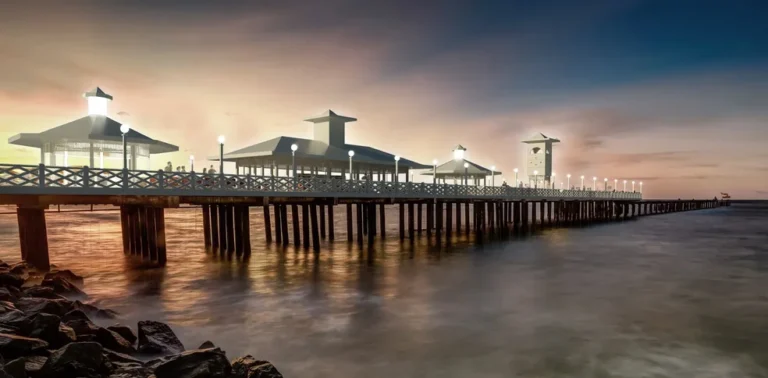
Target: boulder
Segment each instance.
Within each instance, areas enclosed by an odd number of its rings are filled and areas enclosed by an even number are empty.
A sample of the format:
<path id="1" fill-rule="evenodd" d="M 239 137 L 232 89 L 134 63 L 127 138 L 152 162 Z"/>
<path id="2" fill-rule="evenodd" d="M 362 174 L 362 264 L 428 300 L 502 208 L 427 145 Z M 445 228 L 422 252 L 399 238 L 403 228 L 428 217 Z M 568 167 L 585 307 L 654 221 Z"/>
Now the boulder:
<path id="1" fill-rule="evenodd" d="M 73 309 L 67 313 L 62 317 L 62 321 L 66 322 L 66 321 L 82 319 L 82 320 L 86 320 L 90 321 L 90 318 L 81 310 L 77 309 Z"/>
<path id="2" fill-rule="evenodd" d="M 10 266 L 7 263 L 2 260 L 0 260 L 0 268 L 7 268 Z"/>
<path id="3" fill-rule="evenodd" d="M 72 305 L 70 301 L 63 299 L 54 299 L 40 298 L 26 297 L 18 300 L 15 304 L 16 308 L 22 311 L 27 315 L 34 315 L 40 313 L 46 313 L 60 316 L 64 316 L 69 310 Z"/>
<path id="4" fill-rule="evenodd" d="M 155 374 L 156 378 L 229 378 L 232 368 L 224 353 L 219 348 L 214 349 L 196 350 L 188 351 L 172 357 L 167 361 L 161 364 L 155 368 Z"/>
<path id="5" fill-rule="evenodd" d="M 51 287 L 34 286 L 24 289 L 21 294 L 21 295 L 25 297 L 31 297 L 53 299 L 67 299 L 60 295 L 56 294 Z"/>
<path id="6" fill-rule="evenodd" d="M 8 334 L 0 334 L 0 355 L 1 355 L 8 359 L 12 358 L 16 358 L 33 354 L 38 354 L 45 353 L 48 343 L 43 340 Z"/>
<path id="7" fill-rule="evenodd" d="M 137 338 L 133 332 L 130 327 L 118 324 L 107 327 L 110 331 L 116 332 L 126 340 L 132 344 L 136 342 Z"/>
<path id="8" fill-rule="evenodd" d="M 40 313 L 33 316 L 30 322 L 24 327 L 24 332 L 27 337 L 42 339 L 50 344 L 55 344 L 59 335 L 60 318 L 54 315 L 45 313 Z"/>
<path id="9" fill-rule="evenodd" d="M 183 345 L 168 325 L 160 322 L 152 321 L 140 321 L 138 324 L 138 352 L 148 354 L 164 354 L 162 355 L 182 353 L 185 350 Z"/>
<path id="10" fill-rule="evenodd" d="M 206 349 L 215 348 L 215 345 L 210 341 L 205 341 L 197 348 L 200 349 Z"/>
<path id="11" fill-rule="evenodd" d="M 29 320 L 23 312 L 18 309 L 10 302 L 0 301 L 0 324 L 8 328 L 12 328 L 17 329 L 25 325 Z"/>
<path id="12" fill-rule="evenodd" d="M 93 305 L 84 303 L 78 300 L 74 300 L 72 307 L 72 310 L 79 310 L 86 314 L 90 316 L 98 317 L 108 319 L 112 319 L 116 318 L 117 313 L 111 310 L 100 309 Z"/>
<path id="13" fill-rule="evenodd" d="M 77 340 L 77 335 L 73 328 L 61 322 L 59 326 L 59 331 L 57 340 L 61 342 L 61 346 Z"/>
<path id="14" fill-rule="evenodd" d="M 48 358 L 43 356 L 29 356 L 25 358 L 25 369 L 28 375 L 32 376 L 36 376 L 41 369 L 44 365 Z"/>
<path id="15" fill-rule="evenodd" d="M 27 263 L 22 261 L 11 265 L 8 268 L 10 273 L 17 275 L 21 277 L 25 280 L 28 278 L 28 272 L 29 268 L 27 264 L 25 264 Z"/>
<path id="16" fill-rule="evenodd" d="M 52 289 L 55 293 L 70 297 L 86 297 L 87 295 L 81 290 L 76 286 L 67 280 L 61 277 L 55 277 L 43 280 L 41 284 L 42 287 L 48 287 Z"/>
<path id="17" fill-rule="evenodd" d="M 105 359 L 113 363 L 134 363 L 142 365 L 144 364 L 141 361 L 131 356 L 114 351 L 105 348 L 103 352 Z"/>
<path id="18" fill-rule="evenodd" d="M 270 362 L 256 359 L 249 355 L 232 360 L 232 378 L 281 378 L 283 377 L 275 367 Z"/>
<path id="19" fill-rule="evenodd" d="M 75 274 L 70 270 L 57 270 L 59 271 L 50 272 L 45 274 L 44 279 L 45 280 L 56 278 L 63 278 L 69 282 L 77 285 L 82 286 L 84 282 L 83 277 Z"/>
<path id="20" fill-rule="evenodd" d="M 25 280 L 22 276 L 13 273 L 7 270 L 2 270 L 4 271 L 0 271 L 0 287 L 11 287 L 20 288 L 23 284 Z"/>
<path id="21" fill-rule="evenodd" d="M 142 366 L 135 366 L 120 366 L 115 369 L 107 378 L 148 378 L 153 375 L 151 369 L 146 368 Z"/>
<path id="22" fill-rule="evenodd" d="M 25 359 L 22 357 L 17 359 L 7 362 L 4 367 L 6 373 L 15 378 L 27 378 L 27 373 L 25 369 Z"/>
<path id="23" fill-rule="evenodd" d="M 21 296 L 21 292 L 18 288 L 14 286 L 10 286 L 6 287 L 0 286 L 0 301 L 14 302 Z"/>
<path id="24" fill-rule="evenodd" d="M 75 342 L 67 345 L 51 353 L 48 359 L 40 371 L 38 377 L 43 378 L 70 377 L 101 377 L 102 373 L 108 373 L 104 371 L 102 348 L 98 343 L 90 342 Z"/>
<path id="25" fill-rule="evenodd" d="M 100 343 L 104 347 L 120 353 L 131 354 L 135 352 L 132 346 L 133 345 L 117 333 L 105 328 L 98 328 L 95 335 L 96 337 L 96 341 Z"/>
<path id="26" fill-rule="evenodd" d="M 64 322 L 65 325 L 73 329 L 78 340 L 82 339 L 81 337 L 90 335 L 95 337 L 96 334 L 100 327 L 99 327 L 94 324 L 89 320 L 85 319 L 72 319 Z"/>

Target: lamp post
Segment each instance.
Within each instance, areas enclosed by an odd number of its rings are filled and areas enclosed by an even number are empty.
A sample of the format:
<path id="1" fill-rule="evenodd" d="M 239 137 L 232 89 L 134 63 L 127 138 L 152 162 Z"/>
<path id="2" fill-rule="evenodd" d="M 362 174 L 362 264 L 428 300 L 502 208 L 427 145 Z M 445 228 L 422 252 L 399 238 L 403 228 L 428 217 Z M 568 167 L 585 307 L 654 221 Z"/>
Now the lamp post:
<path id="1" fill-rule="evenodd" d="M 584 184 L 584 180 L 585 176 L 583 175 L 581 175 L 580 178 L 581 179 L 580 190 L 585 190 Z"/>
<path id="2" fill-rule="evenodd" d="M 218 141 L 220 145 L 220 170 L 219 172 L 222 176 L 224 173 L 224 164 L 223 153 L 224 149 L 225 137 L 224 135 L 219 135 L 218 137 Z"/>
<path id="3" fill-rule="evenodd" d="M 536 169 L 534 172 L 534 186 L 536 190 L 537 188 L 538 182 L 537 175 L 538 177 L 538 172 Z"/>
<path id="4" fill-rule="evenodd" d="M 467 186 L 468 184 L 468 170 L 469 164 L 465 162 L 463 166 L 464 166 L 464 186 Z"/>
<path id="5" fill-rule="evenodd" d="M 562 192 L 563 188 L 563 182 L 560 182 L 560 189 Z"/>
<path id="6" fill-rule="evenodd" d="M 295 153 L 298 149 L 298 145 L 294 143 L 294 144 L 291 145 L 292 159 L 292 167 L 293 185 L 295 191 L 297 188 L 296 166 L 295 157 Z"/>
<path id="7" fill-rule="evenodd" d="M 614 179 L 614 190 L 615 190 L 617 189 L 617 185 L 618 179 Z"/>
<path id="8" fill-rule="evenodd" d="M 639 182 L 640 188 L 640 193 L 644 192 L 643 191 L 643 182 Z"/>
<path id="9" fill-rule="evenodd" d="M 128 166 L 127 155 L 127 144 L 126 135 L 130 130 L 130 126 L 127 124 L 123 124 L 120 126 L 120 130 L 122 134 L 123 159 L 123 170 L 127 170 Z"/>
<path id="10" fill-rule="evenodd" d="M 433 184 L 436 184 L 436 170 L 438 162 L 438 160 L 437 159 L 433 159 L 432 164 L 433 162 Z"/>
<path id="11" fill-rule="evenodd" d="M 491 166 L 492 185 L 492 187 L 495 186 L 495 166 Z"/>
<path id="12" fill-rule="evenodd" d="M 514 171 L 513 169 L 515 176 L 515 186 L 516 188 L 519 184 L 518 179 L 518 172 L 519 172 L 518 168 L 514 168 Z"/>
<path id="13" fill-rule="evenodd" d="M 608 178 L 604 178 L 604 191 L 607 191 L 607 186 Z"/>
<path id="14" fill-rule="evenodd" d="M 552 176 L 550 180 L 551 182 L 551 188 L 554 189 L 555 189 L 555 181 L 556 173 L 554 172 L 553 171 Z"/>
<path id="15" fill-rule="evenodd" d="M 194 172 L 194 155 L 190 155 L 189 157 L 190 165 L 190 172 Z"/>
<path id="16" fill-rule="evenodd" d="M 632 191 L 634 194 L 635 190 L 635 181 L 633 181 L 631 182 L 632 186 Z"/>
<path id="17" fill-rule="evenodd" d="M 593 176 L 593 191 L 596 191 L 596 183 L 597 177 Z"/>
<path id="18" fill-rule="evenodd" d="M 348 152 L 349 160 L 349 166 L 350 176 L 350 180 L 352 180 L 353 174 L 353 169 L 352 160 L 355 153 L 352 149 Z"/>
<path id="19" fill-rule="evenodd" d="M 566 189 L 569 190 L 570 190 L 570 182 L 571 174 L 567 174 L 567 184 Z"/>
<path id="20" fill-rule="evenodd" d="M 627 180 L 623 180 L 623 192 L 626 192 L 626 188 Z"/>
<path id="21" fill-rule="evenodd" d="M 399 156 L 395 156 L 394 158 L 395 162 L 395 182 L 398 182 L 399 180 L 399 162 L 400 158 Z"/>

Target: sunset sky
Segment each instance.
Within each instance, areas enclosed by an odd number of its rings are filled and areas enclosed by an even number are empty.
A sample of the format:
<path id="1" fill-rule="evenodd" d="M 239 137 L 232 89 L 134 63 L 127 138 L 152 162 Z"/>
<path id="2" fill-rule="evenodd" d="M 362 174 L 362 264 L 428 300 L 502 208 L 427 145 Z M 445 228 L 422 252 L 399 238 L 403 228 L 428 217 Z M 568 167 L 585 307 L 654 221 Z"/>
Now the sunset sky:
<path id="1" fill-rule="evenodd" d="M 522 140 L 537 131 L 561 139 L 554 152 L 556 173 L 645 181 L 646 198 L 710 198 L 727 191 L 735 198 L 768 198 L 768 1 L 635 1 L 613 0 L 602 1 L 304 0 L 230 2 L 220 1 L 3 1 L 0 17 L 0 163 L 38 163 L 38 150 L 8 145 L 7 138 L 19 132 L 39 132 L 85 115 L 87 108 L 82 93 L 98 85 L 116 98 L 110 105 L 110 116 L 148 135 L 180 146 L 180 153 L 152 158 L 157 169 L 170 159 L 182 166 L 191 153 L 199 158 L 217 154 L 216 135 L 226 134 L 228 151 L 281 135 L 311 138 L 311 126 L 301 120 L 328 109 L 359 119 L 347 127 L 347 142 L 366 144 L 428 164 L 433 159 L 448 160 L 454 144 L 465 145 L 468 159 L 501 170 L 509 182 L 514 167 L 524 168 Z"/>

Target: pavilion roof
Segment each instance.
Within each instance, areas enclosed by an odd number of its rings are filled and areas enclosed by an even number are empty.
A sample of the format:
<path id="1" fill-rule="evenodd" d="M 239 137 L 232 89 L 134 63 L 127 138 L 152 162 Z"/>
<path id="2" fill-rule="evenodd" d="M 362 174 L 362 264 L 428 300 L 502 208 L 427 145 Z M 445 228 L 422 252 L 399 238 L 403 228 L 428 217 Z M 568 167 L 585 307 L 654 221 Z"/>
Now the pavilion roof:
<path id="1" fill-rule="evenodd" d="M 45 143 L 63 141 L 103 141 L 118 142 L 122 141 L 121 123 L 106 116 L 90 115 L 39 133 L 20 133 L 9 138 L 8 143 L 41 149 Z M 140 143 L 149 145 L 150 154 L 154 154 L 178 151 L 178 147 L 168 143 L 153 139 L 135 130 L 131 129 L 126 135 L 128 143 Z"/>
<path id="2" fill-rule="evenodd" d="M 296 158 L 305 161 L 310 160 L 340 162 L 345 163 L 349 161 L 348 150 L 354 150 L 353 162 L 374 165 L 394 165 L 394 155 L 368 146 L 345 144 L 343 148 L 332 146 L 320 141 L 286 136 L 282 136 L 224 154 L 224 161 L 235 161 L 240 159 L 261 158 L 272 158 L 286 160 L 290 159 L 292 154 L 291 145 L 297 144 Z M 431 167 L 401 157 L 398 166 L 418 169 L 422 169 Z M 215 162 L 219 160 L 219 156 L 212 156 L 207 159 Z"/>
<path id="3" fill-rule="evenodd" d="M 471 176 L 478 176 L 499 175 L 502 173 L 498 171 L 492 171 L 489 169 L 465 159 L 455 160 L 456 159 L 445 162 L 436 168 L 436 174 L 438 177 L 443 176 L 453 177 L 458 176 L 463 176 L 465 173 L 464 163 L 466 163 L 470 166 L 466 168 L 467 172 L 466 173 Z M 423 175 L 433 175 L 432 169 L 431 171 L 424 172 Z"/>

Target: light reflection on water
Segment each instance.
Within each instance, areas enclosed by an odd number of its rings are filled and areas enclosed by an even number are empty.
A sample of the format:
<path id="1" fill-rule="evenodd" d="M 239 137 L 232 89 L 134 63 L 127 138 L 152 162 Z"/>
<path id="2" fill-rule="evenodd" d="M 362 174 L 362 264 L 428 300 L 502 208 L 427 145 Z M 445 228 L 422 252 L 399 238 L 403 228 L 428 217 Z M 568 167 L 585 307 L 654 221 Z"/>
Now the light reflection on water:
<path id="1" fill-rule="evenodd" d="M 588 228 L 551 230 L 526 239 L 478 244 L 457 238 L 451 247 L 429 245 L 424 239 L 400 244 L 395 223 L 388 226 L 389 239 L 362 250 L 346 243 L 343 208 L 336 209 L 336 243 L 323 245 L 322 253 L 264 244 L 260 210 L 252 209 L 253 255 L 248 263 L 224 260 L 204 252 L 199 209 L 166 210 L 168 265 L 163 269 L 136 269 L 122 254 L 117 212 L 56 214 L 48 215 L 51 262 L 86 276 L 86 291 L 104 305 L 119 311 L 128 325 L 145 318 L 170 322 L 189 349 L 210 338 L 232 357 L 246 353 L 272 361 L 288 376 L 304 377 L 355 376 L 482 377 L 763 377 L 768 363 L 768 306 L 765 295 L 768 236 L 764 230 L 766 205 L 739 205 L 734 207 L 660 216 Z M 14 215 L 1 215 L 0 220 L 0 259 L 18 260 L 18 239 Z"/>

